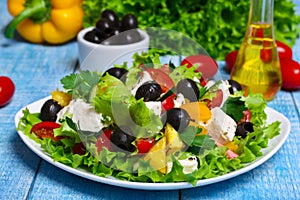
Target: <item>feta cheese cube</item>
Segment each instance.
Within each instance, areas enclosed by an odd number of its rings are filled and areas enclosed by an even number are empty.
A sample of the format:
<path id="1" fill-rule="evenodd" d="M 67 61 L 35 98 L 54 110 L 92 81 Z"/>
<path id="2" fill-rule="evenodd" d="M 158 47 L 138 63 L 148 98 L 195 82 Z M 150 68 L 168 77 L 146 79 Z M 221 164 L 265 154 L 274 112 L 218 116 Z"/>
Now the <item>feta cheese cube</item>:
<path id="1" fill-rule="evenodd" d="M 148 101 L 150 102 L 145 102 L 146 107 L 151 110 L 153 110 L 156 115 L 160 116 L 162 112 L 162 105 L 160 101 Z"/>
<path id="2" fill-rule="evenodd" d="M 232 141 L 235 134 L 236 129 L 237 125 L 235 121 L 223 111 L 218 107 L 216 107 L 211 110 L 212 114 L 212 118 L 208 125 L 208 133 L 217 143 L 224 144 L 229 143 L 227 142 Z"/>

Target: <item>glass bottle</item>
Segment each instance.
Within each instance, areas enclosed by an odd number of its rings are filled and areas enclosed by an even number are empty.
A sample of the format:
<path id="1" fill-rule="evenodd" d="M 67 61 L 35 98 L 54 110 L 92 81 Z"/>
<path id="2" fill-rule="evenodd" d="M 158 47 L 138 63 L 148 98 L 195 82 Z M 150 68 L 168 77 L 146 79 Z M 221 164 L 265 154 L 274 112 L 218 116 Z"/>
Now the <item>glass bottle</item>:
<path id="1" fill-rule="evenodd" d="M 275 97 L 277 92 L 280 90 L 282 81 L 281 76 L 280 64 L 274 35 L 273 18 L 274 0 L 251 0 L 248 22 L 245 36 L 243 40 L 235 63 L 231 73 L 231 79 L 238 81 L 242 86 L 246 93 L 246 96 L 249 92 L 256 93 L 262 93 L 266 100 L 271 100 Z"/>

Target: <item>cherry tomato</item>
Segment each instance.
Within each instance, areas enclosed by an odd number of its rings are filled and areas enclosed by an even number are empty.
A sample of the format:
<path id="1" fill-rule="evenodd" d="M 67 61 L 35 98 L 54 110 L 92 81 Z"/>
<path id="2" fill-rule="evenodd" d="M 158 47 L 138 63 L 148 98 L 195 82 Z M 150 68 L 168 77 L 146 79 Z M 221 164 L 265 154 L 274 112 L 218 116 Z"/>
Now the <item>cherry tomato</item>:
<path id="1" fill-rule="evenodd" d="M 36 124 L 32 127 L 30 132 L 35 134 L 36 135 L 40 138 L 50 138 L 55 141 L 57 141 L 63 138 L 62 136 L 55 137 L 54 134 L 53 129 L 59 128 L 60 126 L 60 124 L 54 122 L 44 121 L 46 122 L 41 122 L 37 124 Z"/>
<path id="2" fill-rule="evenodd" d="M 292 59 L 292 49 L 287 45 L 277 40 L 276 41 L 278 55 L 280 59 Z M 266 49 L 262 49 L 260 53 L 261 60 L 264 62 L 268 62 L 272 61 L 272 50 L 267 48 Z M 266 41 L 263 43 L 264 47 L 267 47 L 271 45 L 271 43 L 267 41 Z"/>
<path id="3" fill-rule="evenodd" d="M 163 93 L 168 91 L 175 86 L 173 80 L 163 71 L 159 69 L 152 68 L 148 68 L 147 67 L 146 72 L 148 72 L 153 80 L 154 80 L 161 86 L 162 90 Z"/>
<path id="4" fill-rule="evenodd" d="M 285 90 L 295 90 L 300 88 L 300 64 L 297 62 L 291 59 L 280 59 L 281 70 L 282 76 L 282 88 Z"/>
<path id="5" fill-rule="evenodd" d="M 265 63 L 271 62 L 272 60 L 272 50 L 270 49 L 261 49 L 260 52 L 260 59 Z"/>
<path id="6" fill-rule="evenodd" d="M 156 141 L 152 138 L 140 138 L 135 141 L 138 151 L 138 153 L 146 153 L 151 149 L 155 142 Z"/>
<path id="7" fill-rule="evenodd" d="M 72 148 L 74 154 L 84 155 L 86 153 L 86 149 L 85 145 L 81 142 L 82 143 L 77 143 L 73 146 L 73 150 Z"/>
<path id="8" fill-rule="evenodd" d="M 162 107 L 164 112 L 174 107 L 175 106 L 174 101 L 175 96 L 176 98 L 176 94 L 172 94 L 172 95 L 168 97 L 164 100 L 162 102 Z"/>
<path id="9" fill-rule="evenodd" d="M 0 76 L 0 107 L 4 106 L 10 102 L 12 98 L 15 91 L 15 86 L 12 80 L 8 77 L 4 76 Z"/>
<path id="10" fill-rule="evenodd" d="M 111 151 L 112 149 L 110 141 L 111 133 L 112 135 L 112 130 L 108 129 L 103 129 L 102 133 L 101 133 L 96 142 L 96 146 L 99 154 L 100 152 L 101 151 L 103 147 L 105 147 L 109 150 Z"/>
<path id="11" fill-rule="evenodd" d="M 277 40 L 276 40 L 278 55 L 280 59 L 286 58 L 287 59 L 292 59 L 292 49 L 287 45 Z"/>
<path id="12" fill-rule="evenodd" d="M 230 72 L 232 69 L 235 63 L 236 59 L 238 55 L 238 50 L 235 50 L 227 54 L 225 58 L 226 66 L 227 71 Z"/>
<path id="13" fill-rule="evenodd" d="M 277 48 L 279 59 L 292 59 L 292 49 L 287 45 L 277 40 L 276 39 Z M 238 54 L 238 50 L 234 50 L 234 51 L 228 53 L 225 58 L 226 68 L 228 71 L 229 72 L 231 71 L 233 67 Z M 261 59 L 265 62 L 267 62 L 271 61 L 272 57 L 272 53 L 271 50 L 267 50 L 265 49 L 261 51 L 260 55 Z M 266 46 L 271 45 L 267 42 L 263 42 L 265 43 L 262 45 Z M 261 31 L 259 31 L 256 33 L 260 35 L 262 34 Z"/>
<path id="14" fill-rule="evenodd" d="M 194 55 L 186 57 L 181 63 L 181 65 L 185 65 L 186 64 L 188 68 L 194 66 L 192 65 L 196 65 L 198 66 L 197 71 L 202 73 L 202 75 L 204 78 L 205 79 L 209 79 L 211 78 L 217 73 L 218 69 L 218 65 L 216 61 L 212 58 L 206 55 L 202 55 L 201 54 L 197 55 Z"/>
<path id="15" fill-rule="evenodd" d="M 264 36 L 264 29 L 262 28 L 255 28 L 255 26 L 252 30 L 251 36 L 252 35 L 254 37 L 263 38 Z"/>
<path id="16" fill-rule="evenodd" d="M 159 68 L 160 70 L 167 74 L 170 74 L 171 70 L 170 69 L 169 64 L 165 64 L 160 67 Z"/>

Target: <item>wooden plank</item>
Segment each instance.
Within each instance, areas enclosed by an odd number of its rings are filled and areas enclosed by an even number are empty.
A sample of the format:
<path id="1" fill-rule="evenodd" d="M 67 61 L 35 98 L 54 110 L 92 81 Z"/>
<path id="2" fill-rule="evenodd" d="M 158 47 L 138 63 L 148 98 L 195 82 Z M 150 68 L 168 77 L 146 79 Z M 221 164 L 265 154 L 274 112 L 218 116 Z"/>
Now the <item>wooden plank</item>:
<path id="1" fill-rule="evenodd" d="M 17 134 L 14 123 L 14 116 L 19 109 L 26 105 L 43 97 L 48 96 L 50 91 L 54 90 L 58 87 L 60 78 L 64 75 L 74 71 L 74 66 L 77 60 L 76 44 L 72 43 L 60 46 L 49 46 L 30 44 L 23 41 L 7 40 L 1 33 L 0 38 L 0 75 L 8 76 L 15 82 L 16 90 L 13 99 L 8 105 L 0 109 L 0 175 L 0 199 L 25 199 L 34 183 L 36 175 L 41 159 L 34 154 L 21 140 Z M 2 34 L 3 29 L 11 18 L 6 10 L 6 1 L 0 1 L 1 15 L 0 25 Z"/>
<path id="2" fill-rule="evenodd" d="M 28 104 L 39 99 L 49 95 L 49 92 L 56 89 L 59 85 L 59 80 L 62 74 L 68 74 L 74 70 L 71 68 L 65 68 L 64 64 L 49 63 L 49 60 L 64 59 L 64 56 L 71 57 L 73 55 L 62 55 L 62 57 L 57 56 L 57 53 L 51 54 L 51 51 L 56 50 L 33 46 L 34 47 L 28 49 L 35 54 L 36 58 L 32 59 L 31 55 L 28 56 L 26 52 L 16 51 L 16 48 L 7 47 L 11 51 L 15 51 L 13 56 L 8 59 L 1 59 L 0 65 L 1 75 L 7 75 L 14 81 L 16 88 L 15 94 L 10 104 L 0 109 L 0 131 L 1 135 L 0 140 L 0 156 L 1 167 L 0 192 L 1 194 L 14 195 L 15 199 L 19 199 L 25 197 L 34 179 L 37 168 L 40 161 L 24 144 L 16 134 L 14 122 L 14 116 L 19 109 Z M 63 52 L 67 52 L 68 48 L 72 49 L 73 47 L 59 47 L 64 48 Z M 32 46 L 27 44 L 26 47 L 27 48 Z M 43 55 L 48 56 L 45 60 Z M 12 65 L 11 59 L 15 61 Z M 18 47 L 23 47 L 23 45 L 18 45 Z M 53 67 L 46 66 L 51 64 Z"/>
<path id="3" fill-rule="evenodd" d="M 3 34 L 0 34 L 0 75 L 10 76 L 16 84 L 16 91 L 13 101 L 8 105 L 0 109 L 0 199 L 44 199 L 48 198 L 59 199 L 204 199 L 276 199 L 288 198 L 293 199 L 300 199 L 298 190 L 300 186 L 299 164 L 299 144 L 300 120 L 299 116 L 300 110 L 300 91 L 292 92 L 281 91 L 274 101 L 268 103 L 269 106 L 286 115 L 291 120 L 292 128 L 289 138 L 280 150 L 268 161 L 261 166 L 245 174 L 223 182 L 203 187 L 179 191 L 147 191 L 126 189 L 94 182 L 74 175 L 57 168 L 42 160 L 29 150 L 16 133 L 13 122 L 15 113 L 23 106 L 49 95 L 49 92 L 60 86 L 59 80 L 64 76 L 74 71 L 77 60 L 77 47 L 75 42 L 57 46 L 46 46 L 26 43 L 22 41 L 11 41 L 4 38 Z M 6 1 L 0 1 L 1 14 L 0 27 L 1 32 L 11 18 L 6 10 Z M 299 49 L 300 42 L 298 39 L 297 44 L 298 49 L 294 48 L 294 58 L 300 62 Z M 222 71 L 221 79 L 228 79 L 230 75 Z M 220 62 L 221 70 L 224 70 L 224 62 Z"/>
<path id="4" fill-rule="evenodd" d="M 104 184 L 85 179 L 75 175 L 71 174 L 53 166 L 47 163 L 43 162 L 40 169 L 33 188 L 31 192 L 29 197 L 33 199 L 44 199 L 48 198 L 57 199 L 122 199 L 126 200 L 139 199 L 178 199 L 178 191 L 148 191 L 128 189 Z"/>

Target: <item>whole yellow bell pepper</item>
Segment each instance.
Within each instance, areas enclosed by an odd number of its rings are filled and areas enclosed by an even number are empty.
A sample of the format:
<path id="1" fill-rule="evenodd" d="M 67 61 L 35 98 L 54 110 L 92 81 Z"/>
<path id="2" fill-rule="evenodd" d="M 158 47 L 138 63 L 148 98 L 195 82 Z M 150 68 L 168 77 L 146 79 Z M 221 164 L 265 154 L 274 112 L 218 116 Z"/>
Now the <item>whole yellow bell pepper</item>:
<path id="1" fill-rule="evenodd" d="M 77 33 L 82 29 L 83 19 L 84 14 L 81 8 L 82 0 L 8 0 L 7 2 L 8 10 L 11 15 L 15 17 L 8 25 L 5 30 L 5 36 L 8 38 L 13 38 L 15 29 L 16 29 L 19 34 L 26 40 L 33 43 L 40 43 L 59 44 L 64 43 L 76 37 Z"/>

